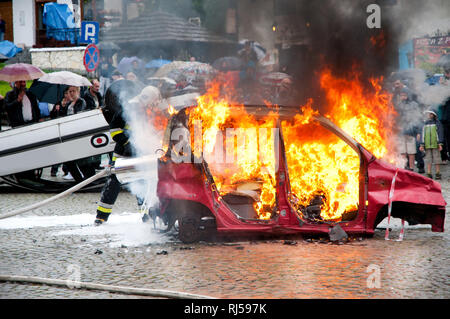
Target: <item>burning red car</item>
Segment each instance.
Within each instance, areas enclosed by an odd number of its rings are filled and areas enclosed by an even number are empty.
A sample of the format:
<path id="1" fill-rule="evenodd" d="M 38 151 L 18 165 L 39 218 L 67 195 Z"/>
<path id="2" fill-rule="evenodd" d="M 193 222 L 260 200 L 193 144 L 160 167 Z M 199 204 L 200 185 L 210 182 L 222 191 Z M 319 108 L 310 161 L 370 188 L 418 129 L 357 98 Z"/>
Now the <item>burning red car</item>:
<path id="1" fill-rule="evenodd" d="M 221 107 L 209 110 L 215 115 L 209 117 L 201 106 L 184 109 L 172 117 L 166 132 L 172 136 L 165 154 L 158 162 L 158 181 L 157 192 L 160 202 L 160 209 L 157 213 L 168 229 L 177 224 L 180 240 L 187 243 L 197 241 L 214 233 L 232 235 L 278 234 L 328 234 L 338 225 L 349 235 L 373 235 L 376 227 L 387 215 L 391 187 L 393 192 L 392 216 L 404 219 L 410 224 L 431 224 L 433 232 L 444 232 L 445 204 L 440 184 L 419 174 L 398 168 L 379 159 L 357 141 L 327 118 L 304 109 L 302 114 L 281 108 L 274 109 L 267 106 L 227 106 L 227 116 L 220 114 Z M 249 136 L 241 155 L 227 153 L 230 147 L 238 150 L 240 135 L 236 130 L 237 126 Z M 203 126 L 195 132 L 195 125 Z M 221 119 L 221 123 L 209 122 Z M 194 139 L 200 136 L 200 143 Z M 231 133 L 227 129 L 234 128 Z"/>

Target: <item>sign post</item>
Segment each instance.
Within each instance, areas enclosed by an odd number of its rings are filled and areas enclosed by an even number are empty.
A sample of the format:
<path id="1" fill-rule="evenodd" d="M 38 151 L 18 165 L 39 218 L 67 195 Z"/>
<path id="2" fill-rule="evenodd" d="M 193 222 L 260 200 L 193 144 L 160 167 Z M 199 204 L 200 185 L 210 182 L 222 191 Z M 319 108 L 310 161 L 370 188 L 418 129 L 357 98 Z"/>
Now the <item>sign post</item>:
<path id="1" fill-rule="evenodd" d="M 100 62 L 100 53 L 98 47 L 94 44 L 89 44 L 86 48 L 84 53 L 83 62 L 87 72 L 94 72 L 97 68 Z"/>

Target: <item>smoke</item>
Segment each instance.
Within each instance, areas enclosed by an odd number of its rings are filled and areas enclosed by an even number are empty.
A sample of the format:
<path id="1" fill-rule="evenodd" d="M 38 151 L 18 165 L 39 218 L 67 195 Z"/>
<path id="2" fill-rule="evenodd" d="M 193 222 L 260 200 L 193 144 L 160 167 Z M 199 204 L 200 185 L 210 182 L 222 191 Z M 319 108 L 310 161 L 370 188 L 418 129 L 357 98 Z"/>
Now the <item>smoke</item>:
<path id="1" fill-rule="evenodd" d="M 407 1 L 401 1 L 401 5 L 392 6 L 392 7 L 387 13 L 393 24 L 397 27 L 398 37 L 401 42 L 403 42 L 414 38 L 434 35 L 438 31 L 446 33 L 450 31 L 450 5 L 446 1 L 438 0 L 429 0 L 425 1 L 417 0 L 411 0 Z"/>
<path id="2" fill-rule="evenodd" d="M 416 100 L 426 109 L 430 108 L 437 109 L 439 105 L 443 104 L 450 96 L 450 87 L 447 85 L 442 85 L 438 84 L 434 85 L 430 85 L 426 82 L 427 76 L 426 72 L 422 70 L 418 69 L 412 69 L 405 73 L 404 71 L 402 81 L 413 93 L 417 95 Z"/>
<path id="3" fill-rule="evenodd" d="M 162 132 L 155 129 L 152 125 L 147 116 L 147 108 L 137 103 L 128 101 L 125 105 L 125 115 L 128 124 L 131 129 L 130 142 L 135 149 L 136 157 L 141 157 L 149 155 L 155 155 L 158 149 L 162 149 Z M 147 208 L 155 206 L 158 202 L 156 194 L 158 175 L 157 177 L 157 160 L 143 165 L 139 168 L 142 172 L 143 179 L 138 181 L 132 182 L 127 185 L 129 191 L 144 201 L 144 204 Z"/>
<path id="4" fill-rule="evenodd" d="M 317 80 L 321 71 L 326 67 L 331 70 L 334 75 L 340 77 L 351 77 L 355 68 L 362 73 L 362 78 L 367 80 L 376 77 L 384 76 L 392 71 L 392 66 L 389 61 L 396 60 L 397 48 L 397 34 L 387 16 L 383 14 L 384 8 L 380 7 L 381 28 L 370 28 L 366 22 L 370 14 L 367 11 L 367 7 L 376 1 L 327 0 L 327 1 L 302 2 L 303 6 L 300 11 L 304 14 L 303 19 L 309 21 L 308 34 L 310 45 L 307 61 L 301 61 L 297 63 L 307 65 L 302 77 L 306 74 L 311 82 L 318 86 Z"/>
<path id="5" fill-rule="evenodd" d="M 111 85 L 108 89 L 105 96 L 105 104 L 116 113 L 122 110 L 122 114 L 129 128 L 128 131 L 130 135 L 129 143 L 135 149 L 137 157 L 148 155 L 154 155 L 157 150 L 161 148 L 161 136 L 162 132 L 157 131 L 151 124 L 147 116 L 147 109 L 132 100 L 141 93 L 142 88 L 133 81 L 125 80 L 118 80 Z M 142 174 L 143 180 L 132 182 L 127 185 L 131 193 L 135 194 L 137 197 L 146 201 L 147 206 L 152 206 L 157 202 L 156 195 L 157 172 L 156 161 L 142 168 Z M 107 112 L 104 117 L 112 117 Z"/>
<path id="6" fill-rule="evenodd" d="M 268 8 L 261 15 L 251 12 L 238 12 L 238 36 L 264 43 L 273 43 L 274 34 L 271 28 L 274 18 L 268 13 L 272 12 L 276 15 L 287 14 L 276 11 L 285 5 L 293 10 L 286 13 L 293 15 L 295 26 L 305 38 L 303 43 L 285 47 L 280 43 L 273 44 L 279 49 L 280 60 L 286 60 L 287 72 L 294 77 L 294 86 L 296 90 L 296 105 L 304 105 L 309 98 L 313 98 L 315 106 L 320 109 L 326 102 L 324 92 L 319 83 L 320 74 L 326 66 L 336 77 L 354 78 L 354 69 L 359 71 L 364 84 L 371 90 L 370 78 L 387 77 L 398 68 L 398 48 L 401 43 L 414 37 L 434 33 L 438 29 L 445 32 L 449 29 L 448 21 L 450 6 L 444 0 L 431 0 L 427 1 L 417 0 L 332 0 L 310 1 L 285 0 L 273 2 L 279 7 L 274 11 L 269 10 L 273 3 L 269 1 L 251 1 L 249 6 L 264 6 Z M 161 145 L 156 131 L 143 122 L 143 114 L 133 114 L 134 110 L 128 110 L 132 113 L 128 115 L 132 126 L 138 128 L 133 133 L 132 140 L 138 150 L 138 155 L 153 152 Z M 447 99 L 450 92 L 440 86 L 430 86 L 425 83 L 426 75 L 418 73 L 413 75 L 407 86 L 418 92 L 419 102 L 425 107 L 435 107 Z M 177 2 L 179 6 L 170 8 L 177 1 L 156 1 L 154 7 L 186 17 L 194 15 L 199 8 L 193 5 L 200 2 L 187 0 Z M 381 28 L 370 28 L 367 23 L 370 13 L 366 10 L 370 4 L 378 4 L 380 8 Z M 239 19 L 247 16 L 249 21 L 246 26 Z M 143 53 L 158 49 L 141 47 Z M 254 38 L 247 34 L 245 30 L 252 30 Z M 242 8 L 239 3 L 236 8 Z M 208 50 L 206 45 L 203 50 Z"/>

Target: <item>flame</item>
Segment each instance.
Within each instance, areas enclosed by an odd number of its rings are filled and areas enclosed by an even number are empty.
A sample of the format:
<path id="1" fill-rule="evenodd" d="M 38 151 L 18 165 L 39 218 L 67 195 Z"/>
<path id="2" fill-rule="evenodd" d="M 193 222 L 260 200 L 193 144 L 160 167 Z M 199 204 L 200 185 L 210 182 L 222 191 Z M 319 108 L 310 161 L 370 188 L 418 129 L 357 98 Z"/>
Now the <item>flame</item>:
<path id="1" fill-rule="evenodd" d="M 169 103 L 167 110 L 167 111 L 169 115 L 170 116 L 171 116 L 178 113 L 176 109 L 171 105 Z"/>
<path id="2" fill-rule="evenodd" d="M 247 112 L 244 106 L 232 102 L 232 98 L 222 93 L 231 91 L 229 87 L 223 88 L 223 83 L 217 81 L 212 83 L 207 92 L 198 98 L 198 106 L 189 112 L 189 125 L 193 139 L 195 156 L 203 156 L 208 163 L 216 185 L 222 195 L 244 189 L 252 191 L 258 195 L 254 207 L 260 219 L 269 219 L 276 211 L 276 181 L 277 159 L 274 140 L 279 134 L 276 129 L 279 125 L 278 107 L 271 107 L 268 115 L 260 117 Z M 357 153 L 342 140 L 321 126 L 313 119 L 320 114 L 314 107 L 314 102 L 311 98 L 293 119 L 281 121 L 281 129 L 285 145 L 286 159 L 291 189 L 291 202 L 294 207 L 306 207 L 318 196 L 322 197 L 321 217 L 325 220 L 339 220 L 345 212 L 357 211 L 359 200 L 359 176 L 360 160 Z M 326 95 L 326 105 L 321 113 L 379 158 L 386 157 L 389 153 L 386 142 L 389 135 L 393 132 L 390 118 L 394 113 L 389 94 L 381 90 L 382 78 L 372 79 L 364 86 L 358 71 L 353 71 L 350 79 L 334 77 L 330 70 L 323 70 L 319 82 Z"/>
<path id="3" fill-rule="evenodd" d="M 357 153 L 342 140 L 310 120 L 314 112 L 310 105 L 303 107 L 303 114 L 295 117 L 293 121 L 282 122 L 283 134 L 286 146 L 286 155 L 293 198 L 297 205 L 306 207 L 316 196 L 322 196 L 323 204 L 321 211 L 321 217 L 326 220 L 339 220 L 345 212 L 350 212 L 358 209 L 359 195 L 359 176 L 360 160 Z M 382 91 L 380 83 L 383 79 L 371 79 L 369 87 L 365 88 L 362 83 L 359 72 L 353 72 L 351 79 L 335 78 L 329 70 L 325 70 L 322 74 L 320 80 L 321 87 L 325 90 L 327 103 L 323 114 L 377 157 L 382 158 L 390 154 L 386 145 L 387 137 L 393 132 L 392 123 L 387 120 L 395 113 L 390 102 L 390 95 Z"/>
<path id="4" fill-rule="evenodd" d="M 385 32 L 382 29 L 379 33 L 370 37 L 369 40 L 372 46 L 375 48 L 381 49 L 386 47 L 387 41 Z"/>
<path id="5" fill-rule="evenodd" d="M 192 110 L 189 115 L 190 127 L 198 129 L 200 124 L 201 135 L 193 131 L 190 136 L 194 136 L 194 156 L 202 155 L 207 161 L 217 187 L 222 195 L 245 188 L 258 194 L 259 199 L 254 206 L 259 218 L 264 219 L 270 218 L 271 212 L 275 205 L 276 198 L 275 179 L 275 152 L 273 143 L 269 143 L 275 138 L 276 116 L 269 116 L 259 121 L 252 115 L 247 113 L 243 105 L 237 104 L 230 105 L 231 98 L 224 98 L 220 97 L 222 83 L 216 82 L 211 84 L 207 93 L 197 98 L 198 106 Z M 256 182 L 257 186 L 248 185 L 250 181 Z M 201 141 L 196 140 L 195 136 L 201 136 Z"/>

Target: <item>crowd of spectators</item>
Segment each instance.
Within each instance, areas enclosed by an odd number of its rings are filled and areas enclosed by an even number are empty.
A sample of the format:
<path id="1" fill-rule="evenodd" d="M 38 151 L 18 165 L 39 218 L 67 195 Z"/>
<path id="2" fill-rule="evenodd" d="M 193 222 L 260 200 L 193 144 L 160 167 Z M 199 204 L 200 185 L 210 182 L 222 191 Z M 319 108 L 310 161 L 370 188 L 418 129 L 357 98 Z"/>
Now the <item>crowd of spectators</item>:
<path id="1" fill-rule="evenodd" d="M 429 85 L 441 86 L 447 94 L 445 95 L 443 100 L 432 104 L 424 98 L 425 92 L 422 92 L 420 88 L 416 88 L 413 81 L 406 79 L 397 79 L 394 81 L 392 94 L 392 102 L 399 116 L 397 120 L 399 131 L 399 136 L 397 146 L 398 151 L 405 159 L 405 168 L 412 171 L 416 169 L 420 173 L 425 173 L 429 178 L 441 179 L 440 165 L 447 165 L 450 155 L 450 68 L 444 68 L 444 73 L 437 82 L 429 82 Z M 432 168 L 434 165 L 434 176 Z M 421 87 L 427 87 L 427 85 Z"/>
<path id="2" fill-rule="evenodd" d="M 26 81 L 17 81 L 11 84 L 11 89 L 4 97 L 0 95 L 0 109 L 6 112 L 9 127 L 14 128 L 47 120 L 54 119 L 94 109 L 100 109 L 104 107 L 104 100 L 99 91 L 100 87 L 100 81 L 95 78 L 91 80 L 91 86 L 83 90 L 79 87 L 75 86 L 68 86 L 63 93 L 63 98 L 53 105 L 45 103 L 49 109 L 47 113 L 42 112 L 39 106 L 39 102 L 35 95 L 28 89 Z M 57 176 L 59 168 L 62 167 L 64 179 L 80 181 L 95 174 L 95 170 L 100 164 L 100 156 L 94 156 L 87 159 L 72 161 L 62 164 L 52 166 L 51 171 L 51 176 Z"/>

